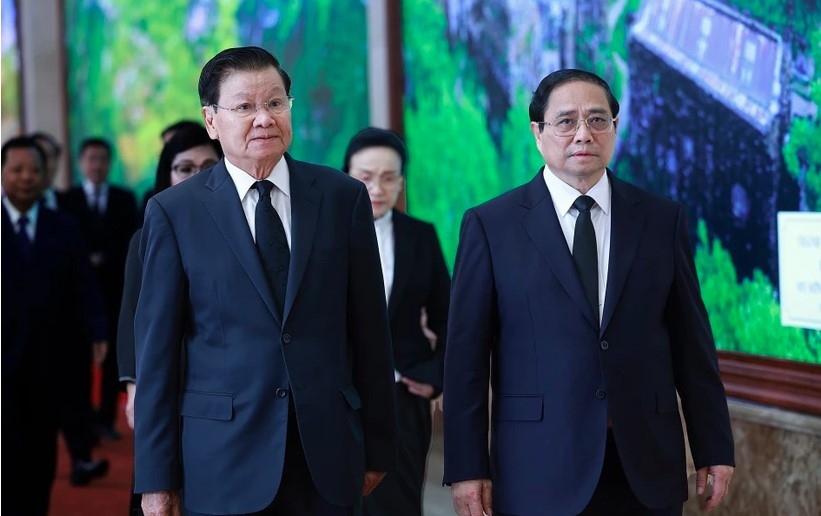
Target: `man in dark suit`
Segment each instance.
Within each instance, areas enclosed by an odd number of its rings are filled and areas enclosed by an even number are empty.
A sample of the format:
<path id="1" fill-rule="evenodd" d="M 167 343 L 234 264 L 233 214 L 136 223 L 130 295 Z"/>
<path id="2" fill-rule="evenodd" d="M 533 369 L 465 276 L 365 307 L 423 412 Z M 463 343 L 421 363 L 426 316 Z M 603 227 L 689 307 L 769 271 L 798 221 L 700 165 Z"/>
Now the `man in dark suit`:
<path id="1" fill-rule="evenodd" d="M 82 184 L 71 188 L 64 197 L 64 208 L 77 218 L 88 248 L 90 260 L 102 290 L 111 339 L 102 368 L 100 403 L 96 418 L 100 437 L 117 440 L 122 436 L 114 427 L 121 388 L 117 367 L 116 344 L 117 323 L 123 287 L 123 274 L 129 241 L 137 227 L 137 208 L 134 194 L 129 190 L 110 184 L 108 178 L 111 166 L 112 146 L 107 140 L 100 138 L 89 138 L 81 142 L 79 164 L 83 179 Z"/>
<path id="2" fill-rule="evenodd" d="M 450 312 L 444 395 L 445 482 L 451 484 L 454 507 L 459 515 L 482 515 L 482 510 L 497 515 L 680 515 L 688 493 L 684 441 L 676 397 L 680 395 L 697 474 L 697 492 L 702 495 L 709 476 L 714 484 L 706 508 L 715 508 L 727 493 L 734 466 L 733 443 L 727 406 L 707 314 L 700 293 L 683 206 L 650 194 L 620 180 L 606 168 L 614 149 L 619 106 L 606 82 L 590 72 L 562 69 L 543 78 L 530 103 L 531 130 L 546 164 L 532 181 L 465 213 L 456 260 Z M 488 454 L 488 382 L 492 382 L 490 450 Z"/>
<path id="3" fill-rule="evenodd" d="M 105 459 L 92 459 L 92 450 L 98 440 L 96 432 L 90 395 L 92 382 L 90 366 L 93 362 L 97 366 L 102 365 L 107 349 L 107 342 L 92 347 L 82 348 L 74 355 L 71 367 L 77 369 L 76 381 L 62 389 L 66 397 L 59 425 L 65 440 L 72 464 L 69 482 L 73 485 L 79 486 L 88 484 L 92 479 L 102 477 L 108 472 L 109 462 Z M 61 146 L 54 136 L 46 132 L 40 131 L 29 135 L 40 147 L 46 156 L 44 188 L 40 201 L 42 206 L 51 210 L 58 210 L 60 205 L 65 205 L 63 194 L 53 187 L 61 153 Z M 101 298 L 96 307 L 98 317 L 105 321 L 104 307 Z"/>
<path id="4" fill-rule="evenodd" d="M 336 170 L 295 160 L 285 153 L 292 139 L 290 78 L 273 55 L 257 46 L 223 50 L 204 65 L 198 85 L 205 125 L 224 150 L 225 160 L 176 186 L 158 193 L 149 202 L 142 236 L 143 278 L 135 320 L 137 383 L 135 406 L 135 491 L 143 493 L 143 508 L 147 516 L 177 514 L 181 491 L 186 514 L 351 515 L 363 494 L 368 494 L 394 464 L 396 451 L 392 364 L 386 305 L 371 212 L 365 186 Z"/>
<path id="5" fill-rule="evenodd" d="M 442 392 L 446 329 L 450 291 L 450 277 L 434 226 L 394 209 L 404 184 L 404 173 L 408 159 L 406 147 L 400 138 L 392 131 L 371 127 L 358 132 L 349 142 L 342 170 L 366 184 L 371 202 L 388 305 L 395 366 L 398 440 L 398 458 L 396 472 L 388 476 L 363 503 L 363 516 L 421 516 L 427 459 L 432 437 L 431 401 Z M 426 334 L 426 330 L 434 332 L 435 348 Z M 426 313 L 427 327 L 421 323 L 422 313 Z"/>
<path id="6" fill-rule="evenodd" d="M 2 385 L 3 515 L 47 515 L 51 488 L 55 474 L 58 424 L 79 376 L 88 372 L 71 366 L 90 348 L 92 340 L 101 347 L 105 338 L 104 322 L 98 315 L 93 279 L 79 232 L 73 219 L 65 214 L 45 208 L 39 201 L 44 187 L 46 157 L 33 138 L 17 137 L 9 140 L 2 147 L 2 290 Z"/>

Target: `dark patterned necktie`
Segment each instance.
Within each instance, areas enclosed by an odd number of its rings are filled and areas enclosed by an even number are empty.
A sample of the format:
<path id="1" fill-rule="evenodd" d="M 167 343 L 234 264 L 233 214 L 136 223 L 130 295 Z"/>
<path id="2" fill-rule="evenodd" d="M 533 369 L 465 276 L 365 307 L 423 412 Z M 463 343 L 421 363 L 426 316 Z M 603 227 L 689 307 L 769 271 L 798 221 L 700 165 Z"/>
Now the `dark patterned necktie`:
<path id="1" fill-rule="evenodd" d="M 26 215 L 21 215 L 17 222 L 17 237 L 20 244 L 21 251 L 23 255 L 27 256 L 31 254 L 33 247 L 33 243 L 27 230 L 28 225 L 30 221 Z"/>
<path id="2" fill-rule="evenodd" d="M 573 256 L 585 293 L 593 311 L 597 324 L 599 319 L 598 286 L 598 266 L 596 237 L 591 217 L 591 209 L 595 203 L 594 199 L 583 194 L 575 200 L 573 205 L 579 212 L 575 227 L 573 249 Z"/>
<path id="3" fill-rule="evenodd" d="M 287 285 L 290 255 L 287 239 L 283 224 L 272 204 L 270 193 L 274 185 L 268 179 L 254 183 L 259 195 L 255 211 L 256 245 L 270 286 L 274 294 L 279 314 L 283 315 Z"/>

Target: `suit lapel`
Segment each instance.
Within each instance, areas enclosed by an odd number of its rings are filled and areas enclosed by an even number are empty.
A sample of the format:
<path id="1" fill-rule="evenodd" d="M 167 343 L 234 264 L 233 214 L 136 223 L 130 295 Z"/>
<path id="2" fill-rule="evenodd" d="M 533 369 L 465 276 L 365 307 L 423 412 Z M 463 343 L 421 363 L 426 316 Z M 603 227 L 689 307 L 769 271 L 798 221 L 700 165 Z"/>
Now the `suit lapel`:
<path id="1" fill-rule="evenodd" d="M 607 282 L 601 332 L 605 330 L 612 316 L 625 283 L 639 244 L 644 224 L 644 214 L 638 207 L 639 199 L 625 188 L 623 183 L 619 180 L 608 170 L 608 174 L 611 185 L 611 224 L 610 253 Z"/>
<path id="2" fill-rule="evenodd" d="M 580 309 L 591 325 L 598 327 L 591 307 L 585 294 L 563 232 L 559 223 L 553 202 L 543 178 L 542 169 L 531 182 L 527 184 L 524 191 L 525 197 L 522 205 L 526 210 L 522 222 L 531 240 L 571 299 Z"/>
<path id="3" fill-rule="evenodd" d="M 314 186 L 315 178 L 311 169 L 304 164 L 294 160 L 286 153 L 285 158 L 288 164 L 290 176 L 292 223 L 291 232 L 291 250 L 290 265 L 284 311 L 284 319 L 286 319 L 293 304 L 309 259 L 314 237 L 322 196 L 321 191 Z"/>
<path id="4" fill-rule="evenodd" d="M 268 285 L 267 279 L 258 254 L 241 205 L 235 184 L 228 173 L 222 160 L 212 171 L 204 185 L 212 191 L 212 195 L 204 197 L 203 204 L 241 265 L 277 322 L 282 325 L 282 317 L 277 312 L 272 292 Z"/>
<path id="5" fill-rule="evenodd" d="M 415 247 L 415 235 L 409 225 L 408 217 L 395 209 L 393 215 L 394 245 L 394 270 L 393 283 L 388 306 L 389 318 L 392 319 L 396 310 L 397 300 L 401 298 L 402 293 L 409 281 L 413 264 L 413 250 Z"/>

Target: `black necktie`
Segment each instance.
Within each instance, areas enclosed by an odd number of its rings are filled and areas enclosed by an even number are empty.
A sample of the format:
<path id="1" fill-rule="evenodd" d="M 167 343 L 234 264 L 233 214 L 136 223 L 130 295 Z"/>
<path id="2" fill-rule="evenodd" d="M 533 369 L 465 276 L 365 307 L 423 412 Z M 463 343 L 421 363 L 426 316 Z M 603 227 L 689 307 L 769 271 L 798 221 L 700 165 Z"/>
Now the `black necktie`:
<path id="1" fill-rule="evenodd" d="M 27 215 L 21 215 L 17 222 L 17 237 L 20 244 L 22 254 L 27 256 L 31 254 L 33 247 L 33 243 L 28 233 L 27 229 L 29 222 Z"/>
<path id="2" fill-rule="evenodd" d="M 283 314 L 288 275 L 290 254 L 284 227 L 278 214 L 272 205 L 270 193 L 274 185 L 268 180 L 255 182 L 255 187 L 259 193 L 259 198 L 255 211 L 256 244 L 264 268 L 278 306 L 279 314 Z"/>
<path id="3" fill-rule="evenodd" d="M 573 249 L 573 256 L 584 289 L 597 323 L 599 318 L 597 249 L 595 232 L 592 222 L 590 210 L 595 203 L 594 199 L 583 194 L 575 200 L 573 205 L 579 212 L 575 227 Z"/>

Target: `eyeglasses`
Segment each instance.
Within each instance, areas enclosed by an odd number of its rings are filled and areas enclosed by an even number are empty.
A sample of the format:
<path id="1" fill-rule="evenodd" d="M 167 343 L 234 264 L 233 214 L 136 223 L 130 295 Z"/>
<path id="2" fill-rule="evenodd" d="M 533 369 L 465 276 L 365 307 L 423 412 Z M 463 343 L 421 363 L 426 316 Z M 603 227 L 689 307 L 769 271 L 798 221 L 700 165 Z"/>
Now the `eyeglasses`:
<path id="1" fill-rule="evenodd" d="M 232 111 L 238 118 L 245 118 L 255 114 L 262 108 L 270 114 L 281 114 L 289 111 L 292 107 L 294 97 L 290 96 L 284 97 L 278 97 L 261 104 L 246 103 L 242 103 L 233 108 L 220 106 L 216 104 L 211 104 L 214 108 Z"/>
<path id="2" fill-rule="evenodd" d="M 383 188 L 387 188 L 389 189 L 399 185 L 402 180 L 401 174 L 397 173 L 387 173 L 379 174 L 351 172 L 351 176 L 364 183 L 369 188 L 373 185 L 377 185 Z"/>
<path id="3" fill-rule="evenodd" d="M 577 132 L 581 122 L 585 123 L 590 133 L 595 134 L 599 134 L 609 132 L 613 129 L 616 118 L 605 117 L 597 115 L 593 115 L 585 119 L 579 119 L 568 117 L 559 117 L 550 122 L 538 122 L 539 131 L 542 131 L 545 125 L 550 125 L 553 129 L 553 133 L 557 136 L 569 136 L 573 135 Z"/>
<path id="4" fill-rule="evenodd" d="M 192 162 L 187 162 L 187 161 L 176 164 L 172 166 L 171 170 L 175 173 L 182 175 L 190 175 L 198 172 L 207 168 L 211 167 L 218 162 L 212 160 L 208 160 L 199 165 Z"/>

